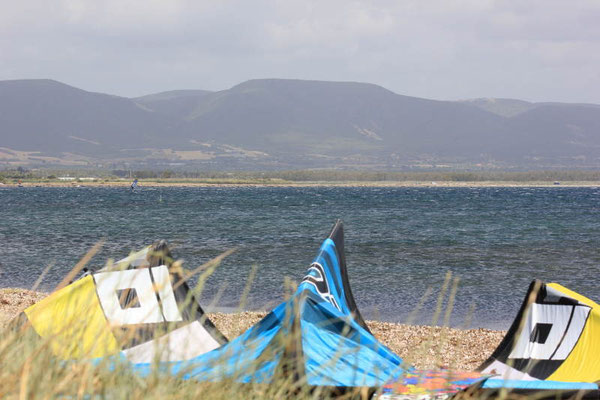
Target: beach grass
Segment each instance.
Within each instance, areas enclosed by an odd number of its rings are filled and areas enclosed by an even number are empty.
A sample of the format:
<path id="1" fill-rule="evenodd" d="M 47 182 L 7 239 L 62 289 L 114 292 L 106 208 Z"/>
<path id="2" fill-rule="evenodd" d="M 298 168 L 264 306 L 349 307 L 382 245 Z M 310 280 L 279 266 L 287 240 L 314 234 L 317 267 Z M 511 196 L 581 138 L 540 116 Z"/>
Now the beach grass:
<path id="1" fill-rule="evenodd" d="M 236 376 L 246 373 L 258 373 L 263 365 L 260 358 L 248 365 L 241 365 L 232 378 L 215 383 L 182 378 L 191 371 L 185 367 L 176 373 L 168 373 L 155 363 L 143 374 L 135 373 L 127 362 L 117 357 L 104 357 L 95 362 L 58 359 L 55 355 L 56 338 L 48 337 L 41 339 L 28 322 L 14 318 L 20 311 L 45 297 L 45 293 L 13 288 L 0 290 L 0 399 L 17 399 L 89 398 L 108 399 L 233 399 L 268 399 L 291 398 L 296 399 L 367 398 L 374 392 L 362 387 L 343 393 L 326 388 L 315 388 L 286 371 L 293 370 L 293 365 L 285 366 L 278 371 L 268 384 L 250 383 L 237 383 Z M 480 329 L 463 330 L 447 328 L 452 304 L 459 282 L 448 275 L 438 295 L 437 307 L 433 311 L 432 326 L 420 326 L 371 321 L 367 324 L 378 339 L 402 357 L 407 365 L 414 365 L 419 368 L 461 370 L 473 370 L 487 357 L 500 341 L 505 332 Z M 242 311 L 234 314 L 212 313 L 208 316 L 224 334 L 232 339 L 262 318 L 266 313 Z M 197 286 L 191 290 L 196 295 L 201 292 L 203 283 L 218 264 L 220 257 L 195 270 L 201 272 Z M 67 277 L 74 276 L 96 250 L 96 245 L 77 265 Z M 298 339 L 292 335 L 283 335 L 278 348 L 285 348 Z M 80 320 L 67 321 L 70 328 L 79 324 L 86 325 L 86 315 Z M 294 283 L 289 283 L 287 293 L 293 292 Z M 242 293 L 239 309 L 243 308 L 244 298 Z"/>
<path id="2" fill-rule="evenodd" d="M 4 322 L 0 336 L 0 398 L 20 399 L 57 398 L 82 398 L 175 399 L 199 398 L 222 399 L 240 398 L 255 399 L 294 398 L 327 398 L 340 393 L 327 393 L 325 388 L 316 392 L 304 384 L 292 381 L 289 377 L 279 377 L 271 385 L 251 384 L 240 384 L 230 381 L 213 384 L 181 379 L 181 374 L 172 376 L 155 369 L 147 376 L 141 378 L 125 363 L 112 359 L 96 364 L 87 362 L 61 361 L 55 358 L 52 351 L 52 339 L 40 340 L 30 326 L 17 327 L 7 322 L 23 308 L 43 298 L 46 294 L 20 289 L 1 289 L 0 294 L 0 316 Z M 462 330 L 438 326 L 421 326 L 369 321 L 368 325 L 378 339 L 410 363 L 422 368 L 437 368 L 441 367 L 472 370 L 491 353 L 505 332 L 480 329 Z M 264 312 L 246 312 L 232 314 L 210 313 L 209 317 L 222 332 L 232 339 L 265 316 Z M 345 394 L 345 398 L 364 398 L 368 393 L 359 390 Z M 254 368 L 246 366 L 244 371 Z"/>

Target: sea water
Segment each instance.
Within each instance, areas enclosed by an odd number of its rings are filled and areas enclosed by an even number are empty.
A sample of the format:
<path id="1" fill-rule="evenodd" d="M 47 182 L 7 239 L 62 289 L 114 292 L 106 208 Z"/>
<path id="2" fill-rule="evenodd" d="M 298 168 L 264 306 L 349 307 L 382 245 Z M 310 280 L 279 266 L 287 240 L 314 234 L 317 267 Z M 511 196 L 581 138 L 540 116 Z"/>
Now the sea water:
<path id="1" fill-rule="evenodd" d="M 560 283 L 595 300 L 600 299 L 600 252 L 598 248 L 600 233 L 600 190 L 596 188 L 486 188 L 264 187 L 208 187 L 202 188 L 144 187 L 133 193 L 126 188 L 25 188 L 0 188 L 0 287 L 31 287 L 45 269 L 50 266 L 39 287 L 50 291 L 95 243 L 104 240 L 102 250 L 90 261 L 90 268 L 101 268 L 109 258 L 119 259 L 157 239 L 166 239 L 187 268 L 192 269 L 233 248 L 235 252 L 224 260 L 205 284 L 200 300 L 205 308 L 232 310 L 238 307 L 252 269 L 256 267 L 245 308 L 268 310 L 284 298 L 284 277 L 299 282 L 337 217 L 344 220 L 346 235 L 346 255 L 352 290 L 358 306 L 366 318 L 403 322 L 424 302 L 416 314 L 416 323 L 432 323 L 438 295 L 448 272 L 460 280 L 451 315 L 451 324 L 506 329 L 516 314 L 529 284 L 534 278 Z"/>

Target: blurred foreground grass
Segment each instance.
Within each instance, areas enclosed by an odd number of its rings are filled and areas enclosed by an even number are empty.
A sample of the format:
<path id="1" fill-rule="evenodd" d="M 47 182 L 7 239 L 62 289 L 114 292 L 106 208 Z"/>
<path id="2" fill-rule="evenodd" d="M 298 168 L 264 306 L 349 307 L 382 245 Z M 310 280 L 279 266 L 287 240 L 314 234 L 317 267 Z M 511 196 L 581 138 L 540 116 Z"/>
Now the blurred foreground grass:
<path id="1" fill-rule="evenodd" d="M 5 323 L 20 310 L 43 298 L 46 294 L 20 289 L 0 289 L 0 326 L 5 321 L 0 330 L 0 398 L 19 399 L 81 398 L 140 399 L 180 399 L 197 398 L 217 399 L 328 398 L 327 393 L 312 391 L 287 379 L 281 378 L 271 385 L 246 384 L 242 385 L 233 382 L 203 383 L 155 371 L 147 377 L 140 377 L 133 372 L 126 363 L 113 362 L 96 365 L 88 362 L 67 362 L 54 359 L 48 341 L 40 341 L 31 328 L 14 329 Z M 445 367 L 460 370 L 472 370 L 487 357 L 500 341 L 505 332 L 480 329 L 461 330 L 434 326 L 418 326 L 372 321 L 368 321 L 369 327 L 377 338 L 409 363 L 421 368 Z M 252 312 L 241 312 L 233 314 L 213 313 L 208 315 L 222 333 L 232 339 L 261 319 L 266 313 Z M 346 394 L 347 398 L 362 397 L 365 393 L 357 392 Z"/>
<path id="2" fill-rule="evenodd" d="M 46 294 L 22 289 L 1 289 L 0 294 L 0 399 L 51 399 L 56 398 L 75 399 L 238 399 L 269 399 L 290 398 L 299 399 L 340 397 L 340 393 L 333 393 L 329 388 L 308 386 L 305 377 L 298 380 L 293 372 L 295 360 L 280 365 L 268 384 L 243 384 L 235 382 L 236 378 L 260 371 L 265 361 L 271 360 L 274 354 L 263 354 L 249 365 L 236 365 L 233 378 L 216 383 L 199 382 L 193 379 L 184 379 L 194 366 L 182 367 L 179 371 L 168 373 L 155 362 L 144 377 L 136 373 L 126 361 L 117 357 L 104 357 L 95 361 L 64 361 L 55 357 L 52 351 L 57 339 L 50 336 L 42 340 L 28 322 L 13 320 L 8 322 L 22 310 L 43 298 Z M 503 336 L 503 332 L 478 329 L 465 330 L 451 329 L 447 327 L 458 283 L 449 273 L 439 294 L 431 326 L 418 326 L 369 321 L 369 326 L 376 337 L 403 358 L 407 366 L 414 365 L 419 368 L 445 368 L 451 370 L 472 370 L 490 355 Z M 264 317 L 264 313 L 240 312 L 235 314 L 212 313 L 208 316 L 224 334 L 232 339 Z M 196 270 L 203 271 L 194 293 L 200 294 L 205 277 L 214 271 L 224 254 Z M 301 338 L 282 334 L 273 353 L 292 346 Z M 373 392 L 363 388 L 359 388 L 343 394 L 340 398 L 365 398 Z M 68 328 L 78 330 L 77 325 L 86 326 L 86 315 L 73 321 L 62 321 Z M 96 249 L 92 249 L 72 271 L 73 276 L 85 265 Z M 244 303 L 245 292 L 240 301 L 240 311 Z"/>

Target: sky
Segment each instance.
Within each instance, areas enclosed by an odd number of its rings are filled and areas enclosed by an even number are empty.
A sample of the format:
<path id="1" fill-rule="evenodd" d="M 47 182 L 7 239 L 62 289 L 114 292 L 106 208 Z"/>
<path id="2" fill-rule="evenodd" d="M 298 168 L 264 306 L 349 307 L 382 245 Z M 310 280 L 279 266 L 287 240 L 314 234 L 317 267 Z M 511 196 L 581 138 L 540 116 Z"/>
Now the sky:
<path id="1" fill-rule="evenodd" d="M 600 103 L 600 0 L 518 0 L 514 1 L 464 0 L 375 0 L 365 1 L 335 0 L 238 0 L 162 0 L 88 0 L 16 1 L 0 0 L 0 80 L 40 78 L 54 79 L 83 89 L 131 97 L 174 89 L 224 90 L 249 79 L 276 78 L 365 82 L 377 84 L 400 94 L 446 100 L 486 97 L 514 98 L 532 101 L 548 101 Z"/>

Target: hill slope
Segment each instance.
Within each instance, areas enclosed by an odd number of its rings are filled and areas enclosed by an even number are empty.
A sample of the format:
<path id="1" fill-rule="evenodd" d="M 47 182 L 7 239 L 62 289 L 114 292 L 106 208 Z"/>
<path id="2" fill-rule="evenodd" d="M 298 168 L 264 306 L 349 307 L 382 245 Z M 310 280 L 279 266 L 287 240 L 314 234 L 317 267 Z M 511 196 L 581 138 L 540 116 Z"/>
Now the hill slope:
<path id="1" fill-rule="evenodd" d="M 283 80 L 253 80 L 236 86 L 228 90 L 204 97 L 190 116 L 190 122 L 185 131 L 188 136 L 199 136 L 211 140 L 221 140 L 270 152 L 287 153 L 307 152 L 330 155 L 345 155 L 357 153 L 376 153 L 392 149 L 397 153 L 406 155 L 424 153 L 439 154 L 446 153 L 451 156 L 467 156 L 476 152 L 489 150 L 487 143 L 503 131 L 502 118 L 489 112 L 457 103 L 436 101 L 402 96 L 375 85 L 356 83 Z"/>
<path id="2" fill-rule="evenodd" d="M 177 118 L 184 118 L 188 116 L 197 105 L 200 100 L 213 92 L 202 90 L 173 90 L 175 91 L 161 92 L 132 99 L 137 103 L 144 106 L 150 111 Z"/>
<path id="3" fill-rule="evenodd" d="M 0 81 L 0 125 L 2 141 L 1 146 L 19 150 L 40 151 L 47 154 L 59 154 L 65 152 L 94 156 L 114 154 L 123 148 L 151 147 L 165 145 L 164 135 L 169 133 L 172 128 L 172 121 L 142 108 L 135 102 L 129 99 L 110 95 L 89 92 L 50 80 Z"/>
<path id="4" fill-rule="evenodd" d="M 600 106 L 584 104 L 534 103 L 508 99 L 479 99 L 460 102 L 438 101 L 399 95 L 379 86 L 361 83 L 266 79 L 248 81 L 222 91 L 184 90 L 165 92 L 132 99 L 85 91 L 51 80 L 0 81 L 0 147 L 23 151 L 40 151 L 50 155 L 77 154 L 92 161 L 102 159 L 117 162 L 138 162 L 152 165 L 161 163 L 208 164 L 212 167 L 225 168 L 243 164 L 249 168 L 279 168 L 362 165 L 383 168 L 434 163 L 538 166 L 588 166 L 600 164 Z"/>

